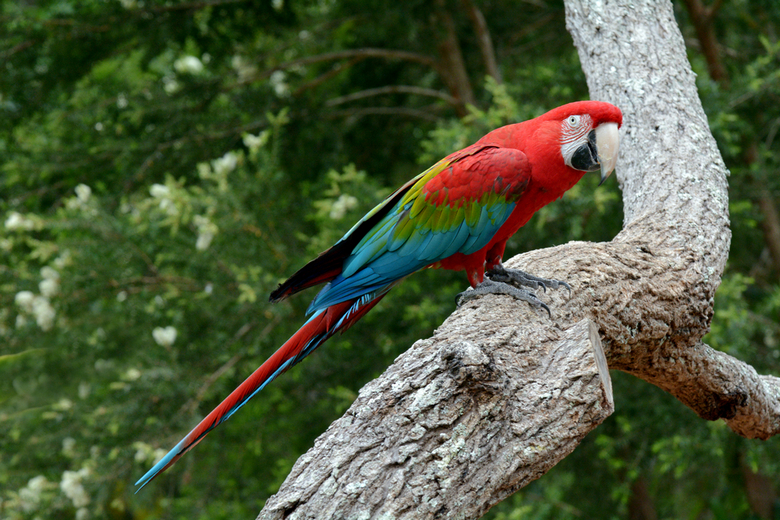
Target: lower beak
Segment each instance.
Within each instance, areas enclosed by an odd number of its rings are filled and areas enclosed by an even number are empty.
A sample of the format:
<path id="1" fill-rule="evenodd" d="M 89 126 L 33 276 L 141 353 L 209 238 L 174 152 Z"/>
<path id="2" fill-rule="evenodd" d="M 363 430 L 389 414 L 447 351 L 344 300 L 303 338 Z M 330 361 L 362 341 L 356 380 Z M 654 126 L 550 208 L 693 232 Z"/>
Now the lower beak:
<path id="1" fill-rule="evenodd" d="M 604 123 L 595 128 L 595 140 L 597 153 L 601 171 L 601 180 L 599 186 L 604 182 L 614 169 L 617 161 L 619 148 L 619 136 L 618 125 L 615 123 Z"/>

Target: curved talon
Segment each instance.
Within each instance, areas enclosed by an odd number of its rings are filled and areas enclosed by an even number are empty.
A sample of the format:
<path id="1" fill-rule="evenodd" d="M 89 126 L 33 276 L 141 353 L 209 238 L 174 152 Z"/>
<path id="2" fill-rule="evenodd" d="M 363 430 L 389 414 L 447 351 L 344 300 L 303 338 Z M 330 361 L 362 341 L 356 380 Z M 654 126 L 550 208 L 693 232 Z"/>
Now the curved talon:
<path id="1" fill-rule="evenodd" d="M 494 280 L 488 278 L 471 290 L 463 291 L 456 296 L 456 305 L 459 307 L 467 301 L 489 294 L 507 295 L 526 302 L 535 308 L 542 308 L 547 312 L 550 319 L 552 318 L 551 311 L 548 305 L 541 301 L 535 293 L 519 288 L 504 282 Z"/>
<path id="2" fill-rule="evenodd" d="M 486 272 L 486 276 L 492 281 L 506 283 L 515 286 L 523 286 L 535 289 L 541 287 L 546 294 L 548 286 L 557 290 L 560 286 L 566 287 L 570 298 L 572 294 L 571 286 L 566 282 L 561 280 L 541 278 L 517 269 L 506 269 L 500 264 L 495 266 Z"/>

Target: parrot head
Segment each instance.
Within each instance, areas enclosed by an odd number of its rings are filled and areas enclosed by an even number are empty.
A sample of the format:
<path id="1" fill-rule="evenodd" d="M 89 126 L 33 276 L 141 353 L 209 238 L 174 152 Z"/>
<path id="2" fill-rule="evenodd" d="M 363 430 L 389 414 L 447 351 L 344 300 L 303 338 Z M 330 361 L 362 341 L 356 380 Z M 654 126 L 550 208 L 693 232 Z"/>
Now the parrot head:
<path id="1" fill-rule="evenodd" d="M 564 105 L 539 117 L 541 128 L 547 127 L 553 136 L 557 134 L 560 154 L 565 165 L 580 172 L 601 171 L 601 185 L 613 171 L 617 161 L 619 145 L 619 128 L 622 124 L 622 112 L 615 106 L 606 102 L 584 101 Z"/>
<path id="2" fill-rule="evenodd" d="M 601 185 L 611 173 L 617 161 L 619 144 L 619 127 L 622 122 L 622 115 L 616 107 L 606 104 L 598 104 L 593 108 L 603 108 L 595 114 L 591 112 L 572 113 L 561 120 L 561 155 L 566 165 L 576 170 L 587 172 L 601 170 Z"/>
<path id="3" fill-rule="evenodd" d="M 619 139 L 619 128 L 622 124 L 622 114 L 619 108 L 607 102 L 593 101 L 583 101 L 566 104 L 533 119 L 500 128 L 488 134 L 479 141 L 522 150 L 534 167 L 534 176 L 539 185 L 544 186 L 545 191 L 561 194 L 572 186 L 587 172 L 600 170 L 602 184 L 614 169 L 618 158 Z"/>

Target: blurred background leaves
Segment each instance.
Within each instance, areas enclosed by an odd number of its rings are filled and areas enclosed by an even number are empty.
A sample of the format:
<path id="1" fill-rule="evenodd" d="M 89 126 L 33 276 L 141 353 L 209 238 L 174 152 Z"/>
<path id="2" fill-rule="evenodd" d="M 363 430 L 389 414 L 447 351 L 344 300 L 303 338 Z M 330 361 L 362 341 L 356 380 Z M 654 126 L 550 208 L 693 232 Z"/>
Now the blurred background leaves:
<path id="1" fill-rule="evenodd" d="M 439 158 L 470 143 L 497 126 L 526 119 L 567 101 L 588 98 L 583 74 L 566 29 L 562 3 L 556 1 L 462 0 L 314 0 L 173 0 L 0 1 L 0 180 L 0 518 L 252 518 L 281 483 L 294 462 L 351 402 L 363 384 L 379 374 L 411 343 L 430 334 L 454 308 L 454 296 L 467 285 L 463 274 L 429 270 L 410 277 L 353 328 L 281 378 L 139 495 L 133 495 L 133 482 L 299 327 L 312 293 L 271 306 L 266 297 L 277 284 L 334 241 L 388 193 Z M 727 272 L 716 299 L 716 317 L 706 341 L 767 373 L 780 374 L 780 218 L 780 136 L 780 4 L 773 0 L 685 1 L 674 4 L 710 123 L 729 167 L 733 245 Z M 731 519 L 780 518 L 778 440 L 748 442 L 718 423 L 706 423 L 664 392 L 622 373 L 613 373 L 617 412 L 556 468 L 488 513 L 499 519 L 632 518 Z M 508 244 L 507 255 L 573 240 L 610 240 L 622 225 L 621 196 L 615 181 L 597 189 L 597 177 L 589 175 L 560 201 L 544 209 Z"/>

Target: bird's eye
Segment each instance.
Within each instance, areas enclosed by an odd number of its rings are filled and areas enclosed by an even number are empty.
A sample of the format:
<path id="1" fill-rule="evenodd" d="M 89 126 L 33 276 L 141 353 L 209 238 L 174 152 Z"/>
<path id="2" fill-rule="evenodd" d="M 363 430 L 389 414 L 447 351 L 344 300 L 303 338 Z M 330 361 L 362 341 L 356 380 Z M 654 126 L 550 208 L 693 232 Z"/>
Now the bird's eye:
<path id="1" fill-rule="evenodd" d="M 579 125 L 580 121 L 580 116 L 574 115 L 573 115 L 568 118 L 568 123 L 570 127 L 575 128 Z"/>

